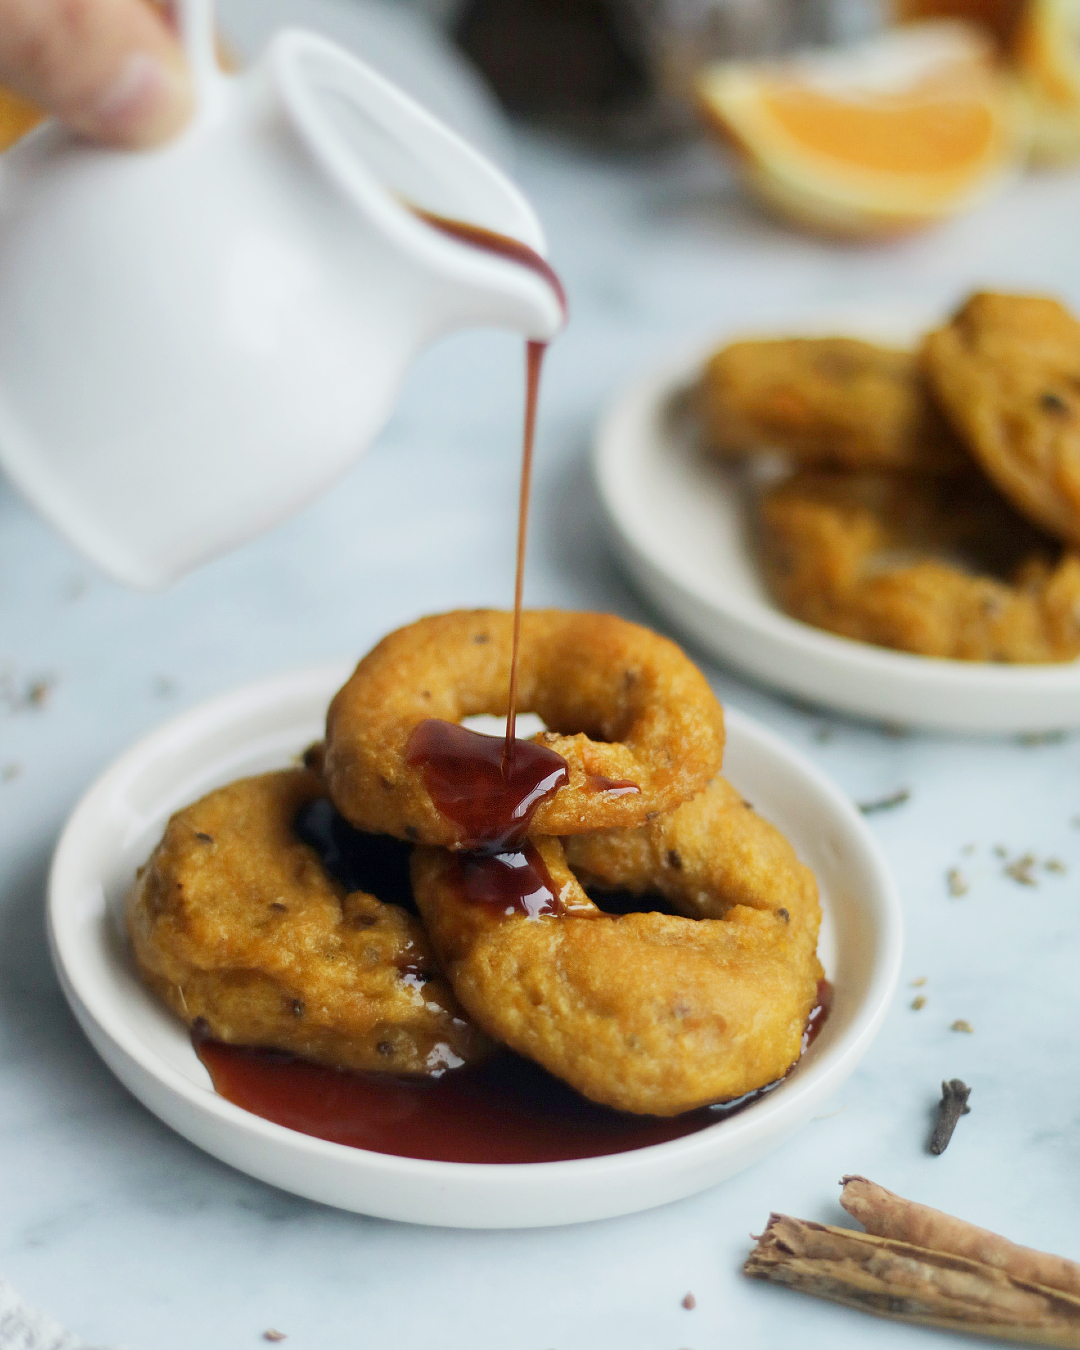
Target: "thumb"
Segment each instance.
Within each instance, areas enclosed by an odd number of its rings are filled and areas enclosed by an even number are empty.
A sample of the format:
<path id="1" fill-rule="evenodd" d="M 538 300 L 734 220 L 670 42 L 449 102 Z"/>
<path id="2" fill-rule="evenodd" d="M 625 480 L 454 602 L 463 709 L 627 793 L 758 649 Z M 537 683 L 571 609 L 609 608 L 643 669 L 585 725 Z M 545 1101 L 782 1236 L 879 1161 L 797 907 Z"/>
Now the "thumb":
<path id="1" fill-rule="evenodd" d="M 135 148 L 152 146 L 167 139 L 184 125 L 192 109 L 192 93 L 184 56 L 168 23 L 144 0 L 0 0 L 0 80 L 83 134 L 106 143 Z"/>

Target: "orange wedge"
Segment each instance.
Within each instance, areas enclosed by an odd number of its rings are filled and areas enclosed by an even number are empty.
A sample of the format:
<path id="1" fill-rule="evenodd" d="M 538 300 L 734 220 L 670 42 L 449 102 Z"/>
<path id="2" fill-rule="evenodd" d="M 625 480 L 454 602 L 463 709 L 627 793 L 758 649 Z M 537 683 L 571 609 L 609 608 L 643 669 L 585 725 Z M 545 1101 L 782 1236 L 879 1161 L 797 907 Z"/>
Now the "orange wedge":
<path id="1" fill-rule="evenodd" d="M 900 22 L 932 16 L 970 19 L 993 32 L 1016 76 L 1019 89 L 1018 106 L 1024 118 L 1029 157 L 1037 163 L 1062 163 L 1080 159 L 1080 0 L 892 0 L 893 16 Z"/>
<path id="2" fill-rule="evenodd" d="M 832 233 L 860 236 L 896 233 L 924 226 L 971 207 L 998 189 L 1012 172 L 1016 156 L 1015 95 L 996 67 L 991 38 L 968 24 L 949 22 L 910 25 L 845 50 L 808 54 L 782 64 L 724 62 L 707 67 L 698 80 L 699 101 L 709 123 L 737 153 L 748 185 L 769 204 L 802 224 Z"/>
<path id="3" fill-rule="evenodd" d="M 1080 0 L 1030 0 L 1018 31 L 1014 46 L 1014 60 L 1028 117 L 1029 150 L 1032 160 L 1043 163 L 1063 163 L 1080 158 Z"/>
<path id="4" fill-rule="evenodd" d="M 12 91 L 0 86 L 0 152 L 7 149 L 42 120 L 42 114 L 35 105 Z"/>

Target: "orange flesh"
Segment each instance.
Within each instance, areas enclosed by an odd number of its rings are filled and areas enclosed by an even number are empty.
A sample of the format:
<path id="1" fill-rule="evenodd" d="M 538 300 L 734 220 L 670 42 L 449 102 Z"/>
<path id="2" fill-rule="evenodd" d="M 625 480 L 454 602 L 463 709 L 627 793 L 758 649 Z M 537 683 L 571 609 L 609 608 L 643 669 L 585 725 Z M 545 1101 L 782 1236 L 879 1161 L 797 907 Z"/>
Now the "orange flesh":
<path id="1" fill-rule="evenodd" d="M 901 97 L 843 101 L 806 89 L 776 88 L 762 92 L 762 107 L 791 138 L 812 153 L 859 170 L 892 174 L 938 174 L 965 170 L 983 161 L 993 144 L 998 122 L 984 102 L 945 96 L 917 101 Z"/>

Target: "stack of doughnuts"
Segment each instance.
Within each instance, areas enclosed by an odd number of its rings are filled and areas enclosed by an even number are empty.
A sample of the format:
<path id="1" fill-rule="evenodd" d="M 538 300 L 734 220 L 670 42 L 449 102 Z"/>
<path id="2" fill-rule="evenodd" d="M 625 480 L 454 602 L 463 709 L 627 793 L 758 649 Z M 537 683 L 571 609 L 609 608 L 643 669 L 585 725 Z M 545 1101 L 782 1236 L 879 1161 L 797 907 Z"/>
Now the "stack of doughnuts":
<path id="1" fill-rule="evenodd" d="M 706 449 L 720 460 L 753 460 L 765 452 L 779 453 L 788 472 L 754 491 L 760 559 L 767 584 L 779 606 L 796 618 L 846 637 L 927 656 L 967 660 L 1027 663 L 1071 661 L 1080 651 L 1080 323 L 1054 299 L 982 293 L 970 297 L 947 324 L 926 337 L 917 353 L 896 351 L 846 337 L 739 342 L 717 353 L 706 366 L 696 404 Z"/>
<path id="2" fill-rule="evenodd" d="M 820 911 L 814 878 L 784 838 L 720 775 L 724 716 L 703 676 L 673 643 L 614 616 L 547 611 L 522 614 L 519 678 L 520 705 L 546 723 L 537 739 L 566 762 L 565 783 L 538 805 L 517 847 L 538 858 L 556 903 L 538 914 L 476 900 L 464 879 L 477 857 L 476 841 L 441 806 L 409 746 L 417 727 L 433 718 L 449 723 L 507 710 L 512 615 L 482 610 L 429 617 L 389 635 L 366 656 L 330 705 L 325 742 L 304 767 L 228 785 L 175 815 L 128 898 L 128 926 L 140 972 L 176 1013 L 216 1040 L 283 1049 L 335 1067 L 402 1074 L 444 1073 L 483 1058 L 503 1046 L 533 1060 L 592 1100 L 620 1110 L 666 1116 L 745 1095 L 780 1079 L 798 1059 L 822 972 L 816 953 Z M 325 799 L 354 840 L 408 847 L 412 898 L 364 891 L 296 833 L 297 812 Z M 618 891 L 620 912 L 605 911 L 605 895 Z"/>

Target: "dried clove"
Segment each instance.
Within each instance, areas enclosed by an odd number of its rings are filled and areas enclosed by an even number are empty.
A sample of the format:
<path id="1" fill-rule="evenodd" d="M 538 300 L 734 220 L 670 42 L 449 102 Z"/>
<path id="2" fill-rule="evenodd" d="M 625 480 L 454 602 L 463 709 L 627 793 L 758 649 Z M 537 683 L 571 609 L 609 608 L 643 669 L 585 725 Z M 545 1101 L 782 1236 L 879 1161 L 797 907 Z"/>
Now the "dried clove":
<path id="1" fill-rule="evenodd" d="M 942 1082 L 942 1097 L 939 1107 L 939 1117 L 932 1134 L 929 1144 L 929 1149 L 932 1154 L 939 1155 L 947 1148 L 959 1119 L 962 1115 L 970 1113 L 970 1108 L 967 1104 L 971 1089 L 958 1078 Z"/>

